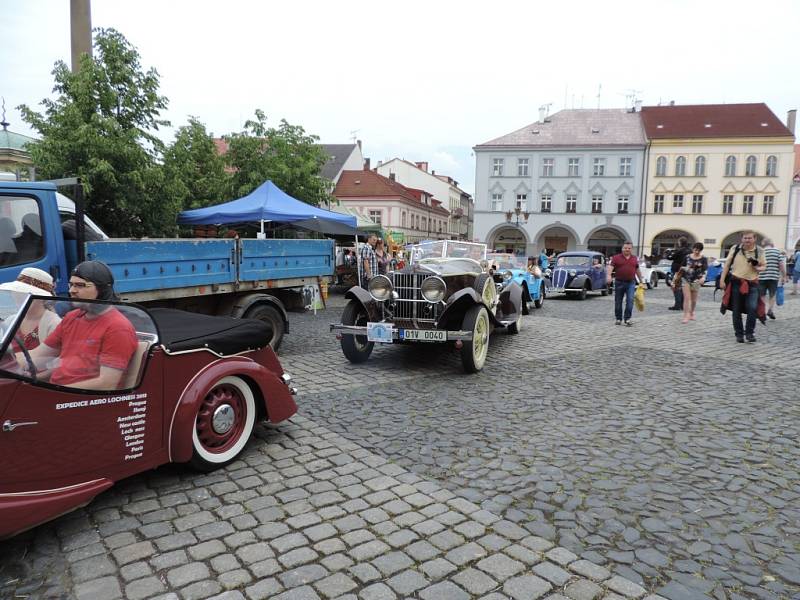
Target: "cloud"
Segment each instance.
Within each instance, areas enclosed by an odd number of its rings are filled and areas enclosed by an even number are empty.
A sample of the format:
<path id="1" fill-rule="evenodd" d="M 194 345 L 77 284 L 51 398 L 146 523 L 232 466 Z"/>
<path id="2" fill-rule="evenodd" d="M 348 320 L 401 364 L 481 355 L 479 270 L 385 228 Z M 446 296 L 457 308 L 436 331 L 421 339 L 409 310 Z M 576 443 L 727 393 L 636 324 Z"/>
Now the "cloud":
<path id="1" fill-rule="evenodd" d="M 439 151 L 434 153 L 432 162 L 435 162 L 436 166 L 445 172 L 449 171 L 460 170 L 461 166 L 455 157 L 449 153 L 444 151 Z"/>

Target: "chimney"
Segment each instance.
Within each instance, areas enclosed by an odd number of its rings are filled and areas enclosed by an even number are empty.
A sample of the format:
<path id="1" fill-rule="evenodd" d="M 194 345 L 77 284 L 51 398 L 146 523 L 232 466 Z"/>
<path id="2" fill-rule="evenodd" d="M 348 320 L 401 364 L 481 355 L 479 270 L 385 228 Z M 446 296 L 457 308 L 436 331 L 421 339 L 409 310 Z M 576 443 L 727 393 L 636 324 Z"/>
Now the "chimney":
<path id="1" fill-rule="evenodd" d="M 545 121 L 546 115 L 546 109 L 544 106 L 540 106 L 542 107 L 539 107 L 539 122 L 542 123 Z"/>
<path id="2" fill-rule="evenodd" d="M 670 100 L 669 105 L 670 106 L 675 106 L 675 102 L 674 100 Z"/>
<path id="3" fill-rule="evenodd" d="M 417 162 L 415 163 L 418 168 L 426 172 L 428 171 L 428 163 L 426 162 Z"/>
<path id="4" fill-rule="evenodd" d="M 389 175 L 389 179 L 392 181 L 396 181 L 396 177 L 394 172 L 390 172 Z"/>
<path id="5" fill-rule="evenodd" d="M 642 101 L 640 100 L 636 100 L 634 106 L 634 111 L 637 112 L 641 112 L 642 106 Z"/>
<path id="6" fill-rule="evenodd" d="M 796 109 L 790 109 L 787 114 L 787 127 L 791 132 L 794 136 L 795 131 L 796 121 Z"/>
<path id="7" fill-rule="evenodd" d="M 383 161 L 381 160 L 380 159 L 377 163 L 377 167 L 379 168 L 383 165 Z"/>
<path id="8" fill-rule="evenodd" d="M 433 175 L 435 175 L 435 170 L 432 170 L 431 173 Z"/>
<path id="9" fill-rule="evenodd" d="M 362 142 L 361 140 L 357 140 L 357 144 L 360 151 L 362 150 Z"/>
<path id="10" fill-rule="evenodd" d="M 365 158 L 364 161 L 364 169 L 365 171 L 369 171 L 370 169 L 370 158 Z"/>

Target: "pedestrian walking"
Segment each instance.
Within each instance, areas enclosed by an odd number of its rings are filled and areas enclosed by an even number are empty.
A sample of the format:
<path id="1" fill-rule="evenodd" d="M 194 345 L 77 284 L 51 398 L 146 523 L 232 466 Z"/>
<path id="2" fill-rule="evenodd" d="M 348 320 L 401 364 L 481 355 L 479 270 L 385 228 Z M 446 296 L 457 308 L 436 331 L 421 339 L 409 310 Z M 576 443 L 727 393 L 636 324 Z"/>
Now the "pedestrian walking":
<path id="1" fill-rule="evenodd" d="M 699 292 L 705 280 L 708 264 L 707 258 L 702 255 L 704 247 L 703 243 L 698 242 L 692 245 L 692 252 L 687 257 L 684 264 L 681 268 L 682 273 L 683 303 L 683 324 L 696 320 L 696 316 L 695 311 Z"/>
<path id="2" fill-rule="evenodd" d="M 779 249 L 775 248 L 774 244 L 771 239 L 765 238 L 762 243 L 764 247 L 765 267 L 763 271 L 759 274 L 759 293 L 767 306 L 767 316 L 771 319 L 776 319 L 773 309 L 775 305 L 778 285 L 786 280 L 786 269 L 785 258 Z"/>
<path id="3" fill-rule="evenodd" d="M 361 281 L 359 283 L 366 290 L 369 279 L 378 274 L 378 266 L 377 257 L 374 250 L 378 237 L 374 234 L 370 234 L 367 239 L 367 243 L 361 246 L 359 256 Z"/>
<path id="4" fill-rule="evenodd" d="M 754 332 L 757 315 L 759 296 L 758 278 L 760 273 L 765 269 L 766 263 L 763 249 L 756 246 L 756 239 L 754 231 L 745 231 L 742 235 L 740 244 L 731 249 L 721 272 L 721 281 L 725 288 L 723 304 L 731 308 L 734 332 L 737 342 L 743 343 L 746 339 L 748 343 L 756 342 Z M 743 328 L 742 321 L 742 315 L 746 315 L 746 321 Z M 726 304 L 725 297 L 729 298 Z"/>
<path id="5" fill-rule="evenodd" d="M 632 242 L 626 240 L 623 244 L 621 253 L 613 256 L 608 266 L 606 279 L 608 284 L 612 284 L 612 274 L 614 282 L 614 298 L 615 324 L 620 325 L 624 320 L 625 326 L 633 326 L 632 317 L 634 294 L 637 276 L 641 281 L 642 275 L 637 257 L 632 254 Z M 623 297 L 626 301 L 623 313 Z"/>
<path id="6" fill-rule="evenodd" d="M 384 242 L 381 238 L 378 238 L 375 245 L 374 251 L 376 256 L 378 267 L 378 274 L 386 274 L 388 269 L 389 257 L 385 249 Z"/>
<path id="7" fill-rule="evenodd" d="M 545 270 L 550 267 L 549 266 L 550 261 L 546 252 L 546 249 L 543 248 L 539 255 L 539 265 L 543 272 Z"/>
<path id="8" fill-rule="evenodd" d="M 673 251 L 672 258 L 671 272 L 674 279 L 677 274 L 685 264 L 686 258 L 691 252 L 685 237 L 678 238 L 678 247 Z M 674 304 L 668 310 L 682 311 L 684 303 L 683 289 L 678 280 L 678 284 L 673 283 L 672 287 L 674 298 Z"/>
<path id="9" fill-rule="evenodd" d="M 797 249 L 794 255 L 792 276 L 793 288 L 791 294 L 793 295 L 797 295 L 798 285 L 798 281 L 800 281 L 800 249 Z"/>

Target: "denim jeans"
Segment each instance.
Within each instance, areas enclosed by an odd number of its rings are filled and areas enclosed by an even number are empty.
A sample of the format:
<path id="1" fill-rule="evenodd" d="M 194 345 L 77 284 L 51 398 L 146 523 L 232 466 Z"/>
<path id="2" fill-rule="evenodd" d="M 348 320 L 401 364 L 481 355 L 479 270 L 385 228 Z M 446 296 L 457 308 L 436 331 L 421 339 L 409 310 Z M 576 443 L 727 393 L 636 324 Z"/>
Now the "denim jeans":
<path id="1" fill-rule="evenodd" d="M 616 280 L 614 292 L 615 310 L 615 314 L 616 320 L 623 320 L 623 307 L 622 309 L 623 296 L 626 296 L 624 314 L 624 320 L 627 321 L 631 319 L 633 306 L 633 299 L 636 285 L 634 280 L 629 282 Z"/>
<path id="2" fill-rule="evenodd" d="M 684 296 L 682 287 L 682 283 L 681 285 L 677 286 L 673 289 L 674 301 L 674 306 L 679 309 L 683 309 Z"/>
<path id="3" fill-rule="evenodd" d="M 757 309 L 759 296 L 759 286 L 753 283 L 749 283 L 749 290 L 747 294 L 742 294 L 740 290 L 741 281 L 737 280 L 732 283 L 731 298 L 733 328 L 737 336 L 748 335 L 752 335 L 755 329 Z M 746 323 L 743 331 L 742 318 L 742 314 L 746 314 Z"/>

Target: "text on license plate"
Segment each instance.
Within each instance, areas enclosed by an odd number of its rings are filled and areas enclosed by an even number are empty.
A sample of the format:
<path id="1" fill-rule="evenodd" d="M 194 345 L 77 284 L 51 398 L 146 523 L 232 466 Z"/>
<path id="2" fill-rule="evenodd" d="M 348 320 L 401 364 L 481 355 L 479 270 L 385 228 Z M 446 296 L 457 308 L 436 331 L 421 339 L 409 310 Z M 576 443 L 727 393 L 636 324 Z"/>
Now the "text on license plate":
<path id="1" fill-rule="evenodd" d="M 406 329 L 401 331 L 401 339 L 434 342 L 443 342 L 447 341 L 447 332 L 440 330 L 412 330 Z"/>

